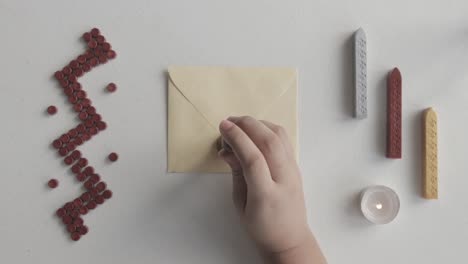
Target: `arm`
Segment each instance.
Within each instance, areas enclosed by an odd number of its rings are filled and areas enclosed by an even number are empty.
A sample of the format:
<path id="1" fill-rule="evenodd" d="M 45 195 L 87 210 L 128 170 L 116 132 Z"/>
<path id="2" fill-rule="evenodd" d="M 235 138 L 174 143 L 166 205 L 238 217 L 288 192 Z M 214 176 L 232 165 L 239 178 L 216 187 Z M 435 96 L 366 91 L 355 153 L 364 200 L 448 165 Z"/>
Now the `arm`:
<path id="1" fill-rule="evenodd" d="M 265 262 L 275 264 L 318 264 L 327 263 L 313 235 L 308 226 L 300 172 L 296 162 L 293 149 L 283 128 L 266 121 L 259 121 L 250 117 L 231 117 L 221 122 L 220 129 L 223 139 L 231 146 L 232 150 L 221 149 L 219 154 L 232 169 L 233 183 L 233 197 L 235 205 L 242 222 L 251 238 L 256 244 Z"/>

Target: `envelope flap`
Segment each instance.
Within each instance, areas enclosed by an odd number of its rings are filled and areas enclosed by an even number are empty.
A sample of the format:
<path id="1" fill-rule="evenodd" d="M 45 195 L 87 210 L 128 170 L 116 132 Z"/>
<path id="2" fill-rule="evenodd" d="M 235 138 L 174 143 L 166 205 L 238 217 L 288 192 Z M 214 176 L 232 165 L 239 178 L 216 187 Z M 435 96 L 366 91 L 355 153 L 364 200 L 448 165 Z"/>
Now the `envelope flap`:
<path id="1" fill-rule="evenodd" d="M 249 68 L 219 67 L 185 67 L 175 66 L 169 68 L 169 78 L 174 85 L 184 96 L 204 117 L 215 129 L 220 121 L 229 116 L 251 115 L 260 118 L 263 112 L 265 111 L 289 89 L 296 83 L 296 70 L 289 68 Z"/>

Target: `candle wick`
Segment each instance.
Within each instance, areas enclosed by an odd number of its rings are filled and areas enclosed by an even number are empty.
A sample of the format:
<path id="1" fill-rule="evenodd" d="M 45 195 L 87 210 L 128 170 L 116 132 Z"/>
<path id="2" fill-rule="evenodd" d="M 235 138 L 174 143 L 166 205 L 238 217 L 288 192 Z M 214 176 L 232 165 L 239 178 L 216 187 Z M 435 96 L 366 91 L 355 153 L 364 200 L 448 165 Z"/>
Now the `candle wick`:
<path id="1" fill-rule="evenodd" d="M 381 207 L 383 207 L 381 203 L 377 203 L 379 204 L 376 204 L 376 208 L 379 210 L 383 208 Z"/>

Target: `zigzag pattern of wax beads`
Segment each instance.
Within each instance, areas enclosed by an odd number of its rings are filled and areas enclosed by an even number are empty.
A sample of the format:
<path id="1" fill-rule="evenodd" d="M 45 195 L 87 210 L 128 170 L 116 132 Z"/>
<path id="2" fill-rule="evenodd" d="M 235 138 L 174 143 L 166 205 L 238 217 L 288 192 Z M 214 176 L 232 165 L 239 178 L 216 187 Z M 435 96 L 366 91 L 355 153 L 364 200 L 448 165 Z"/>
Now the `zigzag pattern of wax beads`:
<path id="1" fill-rule="evenodd" d="M 88 228 L 81 217 L 102 204 L 112 196 L 112 191 L 108 190 L 106 184 L 96 172 L 93 167 L 88 164 L 88 160 L 76 148 L 80 146 L 102 131 L 106 129 L 107 125 L 102 119 L 101 115 L 96 111 L 78 79 L 95 67 L 107 63 L 108 60 L 116 58 L 116 53 L 97 28 L 93 28 L 90 32 L 86 32 L 83 36 L 88 48 L 85 52 L 74 59 L 66 66 L 62 69 L 55 72 L 54 76 L 59 83 L 81 122 L 81 123 L 55 139 L 52 144 L 60 156 L 64 157 L 63 161 L 66 165 L 71 166 L 71 170 L 75 176 L 77 181 L 82 182 L 85 191 L 76 198 L 66 203 L 56 211 L 56 215 L 61 218 L 67 230 L 70 234 L 72 240 L 77 241 L 82 236 L 88 233 Z"/>

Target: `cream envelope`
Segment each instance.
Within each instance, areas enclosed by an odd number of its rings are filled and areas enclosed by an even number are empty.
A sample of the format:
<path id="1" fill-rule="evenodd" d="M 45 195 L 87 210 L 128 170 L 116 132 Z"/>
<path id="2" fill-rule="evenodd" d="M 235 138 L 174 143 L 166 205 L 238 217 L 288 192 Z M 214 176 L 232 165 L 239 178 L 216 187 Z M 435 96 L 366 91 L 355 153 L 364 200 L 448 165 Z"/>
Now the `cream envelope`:
<path id="1" fill-rule="evenodd" d="M 297 74 L 295 69 L 285 68 L 245 68 L 223 67 L 177 67 L 169 67 L 168 86 L 168 172 L 228 172 L 229 168 L 225 164 L 217 155 L 216 142 L 220 136 L 218 128 L 220 122 L 227 117 L 249 115 L 259 119 L 267 120 L 281 125 L 287 130 L 295 150 L 296 148 L 297 134 Z"/>

